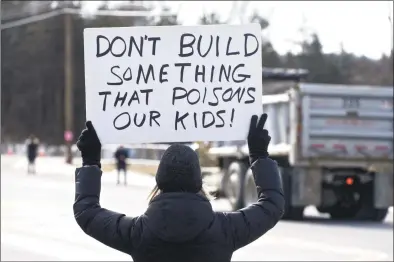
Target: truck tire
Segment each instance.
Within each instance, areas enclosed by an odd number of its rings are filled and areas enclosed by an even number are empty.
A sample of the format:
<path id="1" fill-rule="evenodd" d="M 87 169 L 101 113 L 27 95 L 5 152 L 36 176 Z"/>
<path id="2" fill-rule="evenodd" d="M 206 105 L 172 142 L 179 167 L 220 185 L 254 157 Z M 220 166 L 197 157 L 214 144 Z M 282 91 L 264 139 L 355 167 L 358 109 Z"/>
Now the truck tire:
<path id="1" fill-rule="evenodd" d="M 379 209 L 372 207 L 362 207 L 361 209 L 357 210 L 350 208 L 336 208 L 330 211 L 330 217 L 333 219 L 351 219 L 365 221 L 371 221 L 382 222 L 386 217 L 388 213 L 388 208 Z"/>
<path id="2" fill-rule="evenodd" d="M 305 207 L 295 207 L 291 205 L 291 194 L 292 196 L 291 187 L 291 168 L 280 168 L 280 172 L 281 176 L 285 199 L 285 212 L 282 218 L 284 220 L 302 220 Z"/>
<path id="3" fill-rule="evenodd" d="M 225 190 L 226 194 L 231 206 L 234 211 L 242 208 L 245 206 L 244 197 L 244 191 L 245 177 L 248 167 L 243 163 L 239 161 L 230 164 L 226 175 L 227 175 Z"/>
<path id="4" fill-rule="evenodd" d="M 386 208 L 377 208 L 374 206 L 373 197 L 373 190 L 371 187 L 369 192 L 368 190 L 361 199 L 361 205 L 354 219 L 368 221 L 383 222 L 386 217 L 388 213 L 388 207 Z"/>
<path id="5" fill-rule="evenodd" d="M 355 204 L 345 207 L 339 205 L 335 207 L 329 212 L 332 219 L 349 219 L 365 221 L 371 221 L 382 222 L 386 217 L 388 212 L 388 208 L 375 208 L 373 202 L 373 195 L 372 190 L 368 191 L 365 191 L 361 197 Z"/>
<path id="6" fill-rule="evenodd" d="M 356 218 L 357 214 L 359 211 L 358 209 L 350 207 L 349 208 L 339 207 L 335 207 L 329 211 L 330 217 L 332 219 L 337 220 L 348 219 L 352 219 Z"/>
<path id="7" fill-rule="evenodd" d="M 388 208 L 378 209 L 380 208 L 368 207 L 364 207 L 356 214 L 355 218 L 358 220 L 363 220 L 379 222 L 383 222 L 386 217 L 388 213 Z"/>
<path id="8" fill-rule="evenodd" d="M 370 212 L 374 215 L 371 218 L 371 220 L 378 222 L 383 222 L 385 219 L 388 213 L 388 208 L 381 209 L 373 208 L 372 212 Z"/>
<path id="9" fill-rule="evenodd" d="M 227 193 L 228 176 L 227 173 L 229 171 L 223 171 L 222 174 L 220 184 L 220 188 L 218 189 L 218 193 L 219 197 L 228 198 Z"/>

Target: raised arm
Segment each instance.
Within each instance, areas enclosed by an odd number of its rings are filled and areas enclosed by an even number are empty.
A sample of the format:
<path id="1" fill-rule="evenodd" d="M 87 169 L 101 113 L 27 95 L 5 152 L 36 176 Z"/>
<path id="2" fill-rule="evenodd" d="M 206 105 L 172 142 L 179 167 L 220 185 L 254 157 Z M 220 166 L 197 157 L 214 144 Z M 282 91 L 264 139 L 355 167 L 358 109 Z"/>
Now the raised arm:
<path id="1" fill-rule="evenodd" d="M 224 213 L 224 217 L 234 250 L 234 251 L 254 241 L 266 233 L 266 232 L 274 227 L 284 214 L 284 196 L 278 167 L 276 162 L 268 158 L 267 148 L 271 138 L 268 134 L 268 131 L 263 128 L 267 117 L 264 113 L 256 127 L 257 120 L 257 116 L 252 116 L 251 125 L 248 137 L 248 142 L 251 168 L 254 178 L 258 195 L 258 201 L 255 203 L 243 209 L 233 212 Z"/>
<path id="2" fill-rule="evenodd" d="M 263 235 L 268 231 L 274 227 L 284 214 L 284 197 L 276 162 L 268 158 L 255 161 L 251 167 L 257 188 L 258 196 L 257 202 L 247 207 L 237 211 L 224 213 L 225 218 L 232 242 L 234 251 L 254 241 Z"/>
<path id="3" fill-rule="evenodd" d="M 102 174 L 100 161 L 101 157 L 101 144 L 92 124 L 89 120 L 86 124 L 87 129 L 84 130 L 78 140 L 77 145 L 81 152 L 83 163 L 83 167 L 76 170 L 75 179 L 75 202 L 73 206 L 74 216 L 78 224 L 85 233 L 106 245 L 125 253 L 130 254 L 132 246 L 132 239 L 133 231 L 137 218 L 131 218 L 127 217 L 123 214 L 118 213 L 105 209 L 100 206 L 101 177 Z"/>
<path id="4" fill-rule="evenodd" d="M 98 166 L 85 166 L 76 170 L 75 177 L 75 201 L 73 206 L 74 216 L 78 224 L 85 233 L 104 244 L 108 246 L 128 254 L 130 254 L 132 246 L 131 235 L 137 219 L 128 217 L 123 214 L 104 209 L 100 205 L 101 177 L 102 173 Z"/>

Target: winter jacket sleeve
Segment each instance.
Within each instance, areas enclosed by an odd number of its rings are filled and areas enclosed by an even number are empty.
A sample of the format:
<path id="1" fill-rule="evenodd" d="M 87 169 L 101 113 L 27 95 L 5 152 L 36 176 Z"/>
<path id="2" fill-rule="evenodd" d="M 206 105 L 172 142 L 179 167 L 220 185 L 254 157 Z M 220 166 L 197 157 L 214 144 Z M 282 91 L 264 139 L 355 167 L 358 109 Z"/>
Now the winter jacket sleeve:
<path id="1" fill-rule="evenodd" d="M 73 206 L 74 216 L 78 224 L 85 233 L 104 244 L 125 253 L 130 254 L 131 244 L 131 237 L 137 218 L 131 218 L 119 213 L 108 210 L 101 207 L 99 202 L 100 198 L 101 184 L 101 179 L 102 171 L 96 166 L 87 166 L 76 169 L 75 186 L 75 202 Z"/>
<path id="2" fill-rule="evenodd" d="M 224 213 L 226 220 L 228 234 L 231 238 L 234 251 L 254 241 L 263 235 L 272 228 L 274 227 L 284 214 L 284 195 L 278 167 L 276 162 L 268 158 L 264 159 L 259 159 L 253 163 L 251 167 L 257 188 L 258 198 L 257 202 L 243 209 L 233 212 Z"/>

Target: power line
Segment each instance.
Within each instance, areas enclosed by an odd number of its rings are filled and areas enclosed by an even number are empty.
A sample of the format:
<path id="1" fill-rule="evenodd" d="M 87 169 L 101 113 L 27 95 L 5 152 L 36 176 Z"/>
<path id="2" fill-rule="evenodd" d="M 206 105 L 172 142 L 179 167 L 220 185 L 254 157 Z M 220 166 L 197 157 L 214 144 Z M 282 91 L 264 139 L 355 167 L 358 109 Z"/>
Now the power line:
<path id="1" fill-rule="evenodd" d="M 23 18 L 19 20 L 1 24 L 1 30 L 3 30 L 20 26 L 44 20 L 56 16 L 63 14 L 72 14 L 85 15 L 90 14 L 78 9 L 64 8 L 65 9 L 60 9 L 52 11 L 42 14 L 32 16 L 27 18 Z M 91 15 L 96 16 L 108 16 L 131 17 L 148 17 L 157 16 L 157 13 L 150 11 L 142 11 L 134 10 L 136 11 L 120 10 L 97 10 Z M 162 17 L 169 16 L 174 16 L 175 13 L 168 11 L 164 11 L 158 15 Z"/>
<path id="2" fill-rule="evenodd" d="M 37 10 L 43 10 L 46 8 L 50 8 L 50 3 L 46 1 L 42 2 L 36 2 L 30 2 L 26 4 L 19 5 L 11 4 L 11 6 L 8 6 L 7 11 L 2 10 L 2 19 L 5 20 L 9 20 L 20 19 L 20 18 L 36 14 L 38 13 Z M 37 11 L 32 11 L 32 10 L 36 10 Z"/>
<path id="3" fill-rule="evenodd" d="M 23 18 L 16 21 L 9 22 L 4 24 L 1 24 L 1 31 L 5 30 L 6 29 L 12 28 L 36 22 L 48 19 L 52 17 L 60 15 L 65 13 L 64 10 L 55 10 L 50 12 L 42 14 L 32 16 L 27 18 Z"/>

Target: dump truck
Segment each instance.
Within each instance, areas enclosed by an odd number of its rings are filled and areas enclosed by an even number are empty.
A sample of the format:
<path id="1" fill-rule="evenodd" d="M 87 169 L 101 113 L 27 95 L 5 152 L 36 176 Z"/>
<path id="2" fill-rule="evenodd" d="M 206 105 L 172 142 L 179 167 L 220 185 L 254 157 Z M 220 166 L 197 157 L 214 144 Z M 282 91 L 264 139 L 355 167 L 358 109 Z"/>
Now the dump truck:
<path id="1" fill-rule="evenodd" d="M 271 158 L 277 161 L 280 171 L 286 201 L 284 219 L 302 219 L 305 206 L 315 206 L 321 213 L 329 213 L 332 219 L 349 219 L 382 221 L 393 204 L 393 88 L 389 87 L 302 83 L 308 72 L 290 72 L 286 70 L 270 70 L 263 78 L 263 112 L 268 114 L 266 125 L 271 137 L 270 145 L 268 151 Z M 256 201 L 257 195 L 252 173 L 249 167 L 248 150 L 246 141 L 213 142 L 208 151 L 209 155 L 217 160 L 220 171 L 218 191 L 229 200 L 234 210 L 242 208 Z"/>

